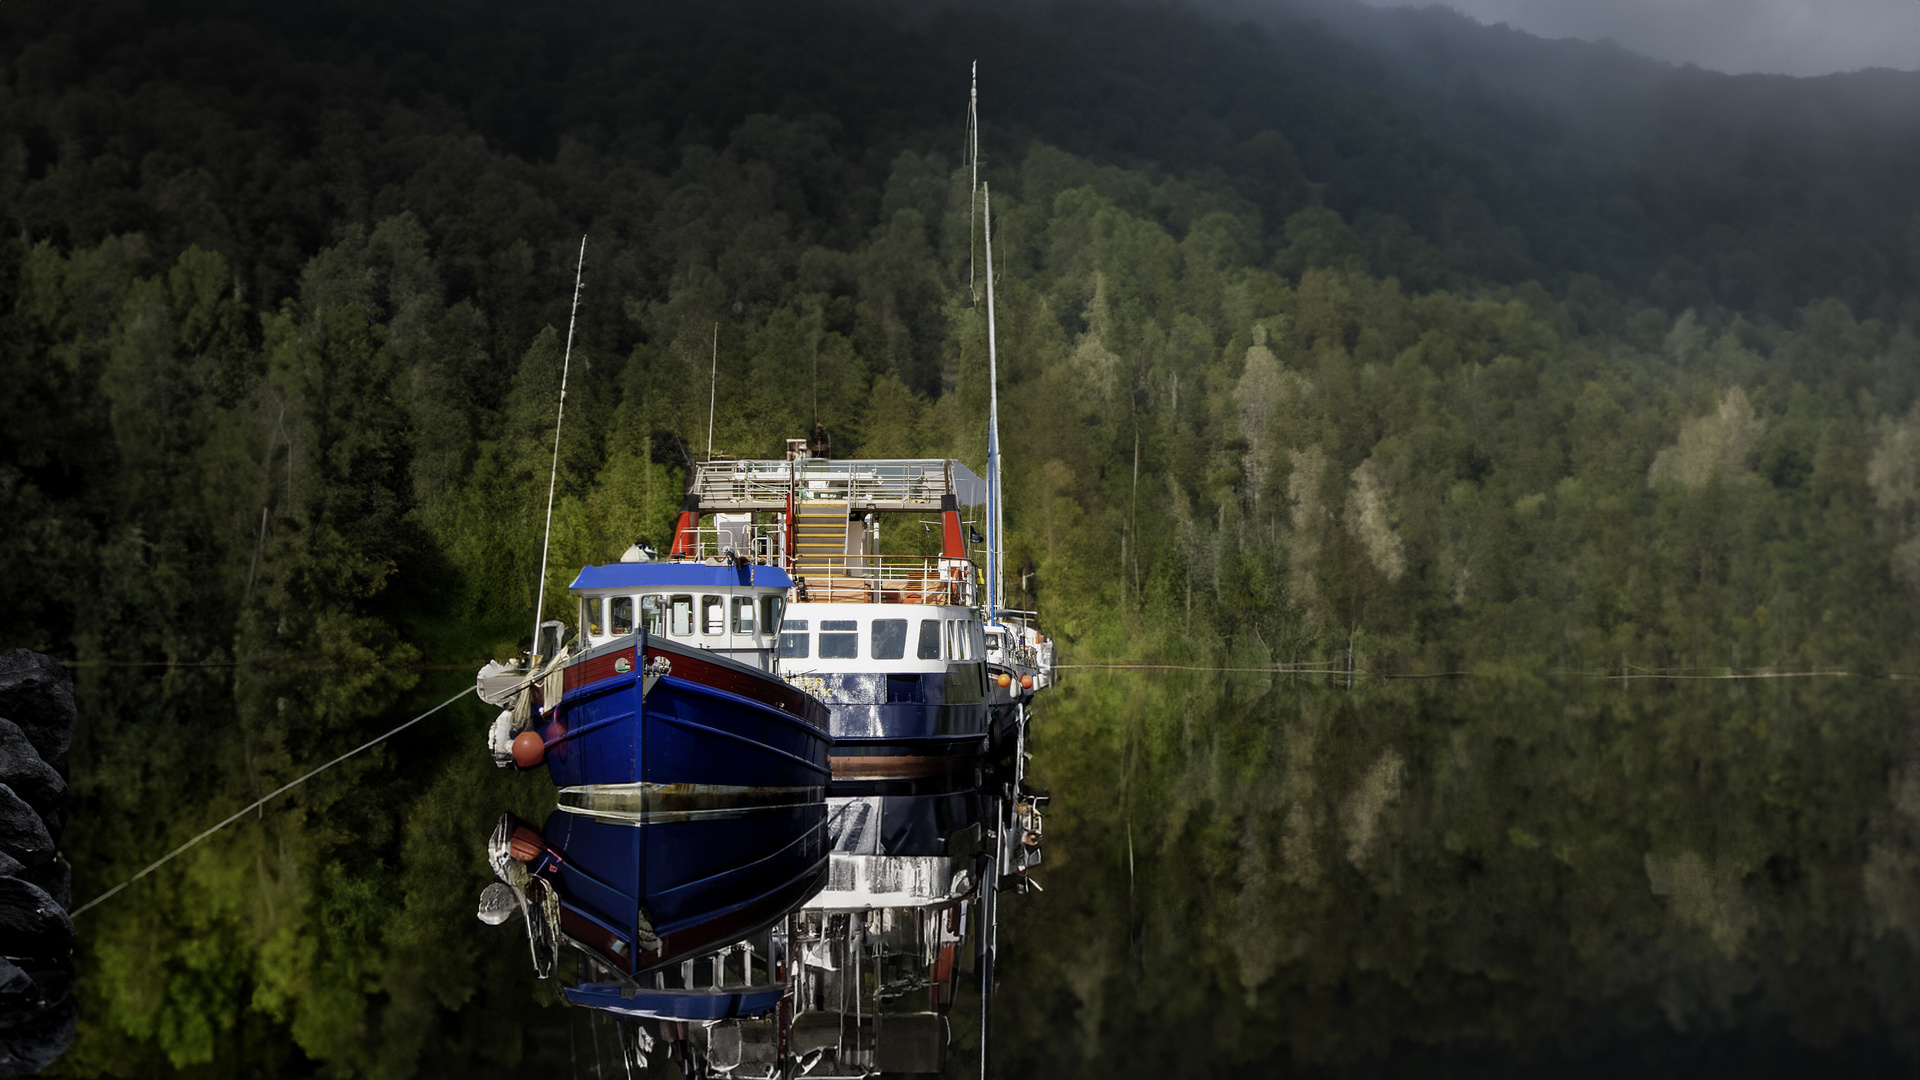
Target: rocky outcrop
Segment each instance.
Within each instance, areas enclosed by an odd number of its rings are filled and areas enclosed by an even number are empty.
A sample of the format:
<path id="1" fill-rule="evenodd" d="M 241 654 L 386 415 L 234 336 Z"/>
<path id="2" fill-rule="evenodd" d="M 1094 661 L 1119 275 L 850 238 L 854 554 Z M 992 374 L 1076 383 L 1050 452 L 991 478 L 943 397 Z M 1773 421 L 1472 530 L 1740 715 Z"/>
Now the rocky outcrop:
<path id="1" fill-rule="evenodd" d="M 48 764 L 18 725 L 7 719 L 0 719 L 0 783 L 10 788 L 38 812 L 43 814 L 58 809 L 66 794 L 67 784 L 60 772 Z"/>
<path id="2" fill-rule="evenodd" d="M 67 970 L 30 970 L 0 958 L 0 1075 L 28 1075 L 49 1066 L 74 1040 L 78 1007 L 71 992 L 71 976 Z"/>
<path id="3" fill-rule="evenodd" d="M 23 649 L 0 651 L 0 714 L 19 728 L 43 761 L 64 774 L 77 714 L 70 675 L 59 660 Z"/>
<path id="4" fill-rule="evenodd" d="M 0 652 L 0 1076 L 28 1075 L 47 1067 L 72 1044 L 78 1009 L 72 994 L 74 927 L 67 910 L 71 902 L 71 872 L 56 850 L 67 803 L 66 761 L 77 717 L 72 684 L 64 665 L 49 657 L 19 649 Z"/>
<path id="5" fill-rule="evenodd" d="M 54 842 L 42 819 L 29 804 L 4 784 L 0 784 L 0 850 L 25 866 L 40 866 L 52 861 L 55 856 Z"/>

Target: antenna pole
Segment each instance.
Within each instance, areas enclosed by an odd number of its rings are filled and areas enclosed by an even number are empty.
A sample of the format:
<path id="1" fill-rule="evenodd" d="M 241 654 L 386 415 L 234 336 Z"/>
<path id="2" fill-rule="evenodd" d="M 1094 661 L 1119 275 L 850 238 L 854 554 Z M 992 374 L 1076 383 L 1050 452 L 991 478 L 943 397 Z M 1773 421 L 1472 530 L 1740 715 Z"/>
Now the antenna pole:
<path id="1" fill-rule="evenodd" d="M 976 198 L 979 188 L 977 172 L 978 146 L 977 77 L 977 60 L 972 63 L 967 125 L 968 144 L 966 150 L 970 176 L 969 213 L 969 282 L 970 302 L 977 304 L 978 298 L 974 287 L 975 277 L 974 251 Z"/>
<path id="2" fill-rule="evenodd" d="M 715 404 L 717 396 L 717 333 L 718 325 L 716 321 L 713 332 L 712 363 L 710 374 L 710 399 L 709 436 L 707 446 L 707 460 L 712 460 Z"/>
<path id="3" fill-rule="evenodd" d="M 570 356 L 577 318 L 578 303 L 583 278 L 584 254 L 587 238 L 583 235 L 576 270 L 576 286 L 573 294 L 567 338 L 563 358 L 563 374 L 556 423 L 544 536 L 533 633 L 533 666 L 537 666 L 540 643 L 540 629 L 544 607 L 544 595 L 550 546 L 552 510 L 557 477 L 557 464 L 568 377 L 570 370 Z"/>
<path id="4" fill-rule="evenodd" d="M 987 319 L 989 359 L 990 405 L 988 448 L 988 527 L 989 533 L 987 578 L 988 594 L 986 610 L 988 623 L 997 622 L 996 608 L 1000 600 L 1001 543 L 999 452 L 997 422 L 997 356 L 991 240 L 990 188 L 983 190 L 983 196 L 987 297 Z"/>

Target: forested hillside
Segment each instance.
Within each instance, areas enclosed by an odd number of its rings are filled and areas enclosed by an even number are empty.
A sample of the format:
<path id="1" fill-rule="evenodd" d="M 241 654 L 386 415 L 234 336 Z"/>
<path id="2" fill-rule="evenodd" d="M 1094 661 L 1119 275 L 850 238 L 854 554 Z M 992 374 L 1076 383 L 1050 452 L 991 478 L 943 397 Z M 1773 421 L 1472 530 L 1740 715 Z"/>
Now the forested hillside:
<path id="1" fill-rule="evenodd" d="M 547 596 L 557 614 L 574 569 L 667 533 L 692 454 L 704 450 L 708 363 L 718 334 L 718 451 L 761 456 L 820 421 L 841 455 L 984 456 L 985 312 L 969 301 L 969 194 L 961 156 L 967 62 L 979 56 L 994 224 L 1012 567 L 1072 658 L 1322 664 L 1373 675 L 1725 668 L 1920 673 L 1912 611 L 1920 577 L 1920 414 L 1907 256 L 1868 259 L 1911 190 L 1839 169 L 1818 173 L 1819 206 L 1853 200 L 1824 263 L 1787 246 L 1729 246 L 1765 286 L 1668 290 L 1658 275 L 1701 237 L 1765 237 L 1765 214 L 1713 225 L 1722 202 L 1622 204 L 1436 134 L 1369 80 L 1366 56 L 1305 22 L 1261 32 L 1162 7 L 975 8 L 908 23 L 820 5 L 174 5 L 12 3 L 0 14 L 0 566 L 1 638 L 90 664 L 234 665 L 165 674 L 166 708 L 81 666 L 94 726 L 77 748 L 82 899 L 395 713 L 439 663 L 459 671 L 513 646 L 530 620 L 568 300 L 580 237 L 588 238 Z M 377 757 L 310 799 L 244 854 L 268 890 L 214 858 L 151 884 L 174 901 L 100 909 L 79 1068 L 120 1072 L 293 1051 L 342 1070 L 409 1075 L 431 1028 L 490 982 L 423 957 L 421 928 L 466 919 L 463 816 L 498 811 L 467 734 L 406 764 Z M 225 792 L 188 821 L 108 810 L 105 792 L 127 782 Z M 461 1057 L 434 1070 L 514 1064 L 471 1011 Z M 1697 206 L 1699 231 L 1671 230 L 1674 206 Z M 376 897 L 403 914 L 360 923 Z"/>
<path id="2" fill-rule="evenodd" d="M 1301 64 L 1381 93 L 1415 114 L 1428 133 L 1481 152 L 1509 176 L 1532 218 L 1524 228 L 1531 274 L 1591 273 L 1670 310 L 1715 303 L 1786 320 L 1811 299 L 1839 297 L 1861 314 L 1897 319 L 1920 278 L 1920 194 L 1909 181 L 1920 166 L 1920 73 L 1874 70 L 1809 78 L 1725 74 L 1651 60 L 1606 42 L 1546 41 L 1506 26 L 1483 26 L 1442 6 L 1381 8 L 1345 0 L 1209 0 L 1201 6 L 1225 18 L 1252 20 L 1283 40 L 1301 22 L 1315 23 L 1344 47 L 1304 51 Z"/>

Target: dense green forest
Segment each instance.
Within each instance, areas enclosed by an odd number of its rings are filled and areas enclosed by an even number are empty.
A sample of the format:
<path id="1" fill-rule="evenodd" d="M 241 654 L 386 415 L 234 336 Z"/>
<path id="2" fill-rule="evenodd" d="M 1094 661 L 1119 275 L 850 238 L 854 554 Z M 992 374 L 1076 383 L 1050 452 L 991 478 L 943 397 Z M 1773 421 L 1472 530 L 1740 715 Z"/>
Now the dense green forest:
<path id="1" fill-rule="evenodd" d="M 985 315 L 970 299 L 969 189 L 961 155 L 968 61 L 979 58 L 993 219 L 1012 567 L 1073 659 L 1338 667 L 1348 681 L 1409 674 L 1750 670 L 1920 674 L 1912 603 L 1920 586 L 1920 421 L 1909 171 L 1877 108 L 1841 106 L 1818 138 L 1715 126 L 1733 82 L 1695 71 L 1700 123 L 1778 153 L 1710 167 L 1710 155 L 1644 155 L 1617 177 L 1471 137 L 1500 102 L 1424 116 L 1361 46 L 1299 17 L 1233 26 L 1178 7 L 984 6 L 907 16 L 814 4 L 56 4 L 15 0 L 0 15 L 0 598 L 5 640 L 75 660 L 83 698 L 72 849 L 80 900 L 325 755 L 451 692 L 479 659 L 514 646 L 535 602 L 545 478 L 576 253 L 588 238 L 547 596 L 558 613 L 573 569 L 665 535 L 704 429 L 709 352 L 718 338 L 717 451 L 763 456 L 820 421 L 840 455 L 985 455 Z M 468 915 L 482 820 L 530 795 L 490 775 L 471 722 L 457 738 L 410 740 L 292 798 L 293 809 L 86 917 L 85 1034 L 63 1069 L 128 1075 L 219 1060 L 234 1073 L 314 1066 L 370 1076 L 513 1068 L 526 1049 L 486 1019 L 514 1007 L 501 960 L 444 962 L 431 928 Z M 118 801 L 127 789 L 166 793 L 179 818 Z M 1853 153 L 1874 169 L 1820 167 Z"/>

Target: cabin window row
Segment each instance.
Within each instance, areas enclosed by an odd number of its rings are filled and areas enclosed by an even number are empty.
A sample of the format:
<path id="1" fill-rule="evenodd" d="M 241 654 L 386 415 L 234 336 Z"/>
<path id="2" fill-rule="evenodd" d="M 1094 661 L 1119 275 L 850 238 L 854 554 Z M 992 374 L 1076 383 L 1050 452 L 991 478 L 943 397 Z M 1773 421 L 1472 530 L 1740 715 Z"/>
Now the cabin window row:
<path id="1" fill-rule="evenodd" d="M 730 597 L 707 594 L 659 594 L 632 596 L 592 597 L 581 600 L 581 624 L 588 628 L 588 635 L 595 639 L 633 634 L 637 609 L 640 624 L 648 633 L 687 638 L 702 636 L 752 635 L 778 624 L 782 599 L 776 596 Z"/>
<path id="2" fill-rule="evenodd" d="M 861 619 L 818 619 L 817 650 L 811 619 L 785 619 L 781 624 L 778 653 L 782 659 L 861 659 Z M 925 620 L 920 620 L 912 641 L 916 660 L 970 660 L 985 655 L 979 625 L 963 620 Z M 908 646 L 910 620 L 878 618 L 868 623 L 866 660 L 904 660 Z"/>

